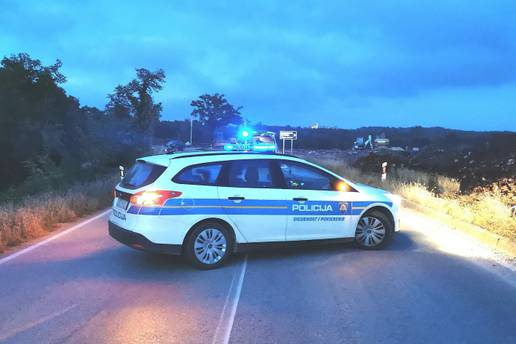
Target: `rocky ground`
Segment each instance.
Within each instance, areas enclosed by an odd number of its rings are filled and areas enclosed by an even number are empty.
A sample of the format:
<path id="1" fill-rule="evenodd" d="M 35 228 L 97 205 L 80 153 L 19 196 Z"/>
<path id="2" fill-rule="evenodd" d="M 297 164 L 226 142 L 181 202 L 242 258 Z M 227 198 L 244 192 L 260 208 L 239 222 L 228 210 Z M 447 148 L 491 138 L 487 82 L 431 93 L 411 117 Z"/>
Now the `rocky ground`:
<path id="1" fill-rule="evenodd" d="M 382 162 L 387 161 L 391 167 L 404 167 L 443 175 L 460 180 L 462 193 L 486 187 L 490 191 L 498 190 L 504 194 L 514 194 L 516 171 L 516 152 L 502 155 L 481 154 L 484 152 L 466 151 L 449 151 L 430 147 L 417 153 L 393 152 L 389 150 L 381 150 L 359 158 L 355 161 L 354 165 L 368 171 L 377 171 Z"/>
<path id="2" fill-rule="evenodd" d="M 360 151 L 332 149 L 328 150 L 296 150 L 295 154 L 308 158 L 321 158 L 339 161 L 368 172 L 380 173 L 382 163 L 387 162 L 390 169 L 405 168 L 452 177 L 460 182 L 460 191 L 465 194 L 474 194 L 487 193 L 501 196 L 503 201 L 511 205 L 516 205 L 516 150 L 511 152 L 494 152 L 483 149 L 470 149 L 470 147 L 457 147 L 453 149 L 447 149 L 434 145 L 415 152 L 397 151 L 389 149 L 376 149 L 372 151 L 364 150 Z"/>
<path id="3" fill-rule="evenodd" d="M 498 181 L 483 185 L 477 186 L 472 189 L 472 193 L 476 193 L 478 194 L 483 193 L 487 193 L 501 196 L 505 203 L 512 205 L 516 205 L 516 179 L 512 178 L 503 178 Z"/>

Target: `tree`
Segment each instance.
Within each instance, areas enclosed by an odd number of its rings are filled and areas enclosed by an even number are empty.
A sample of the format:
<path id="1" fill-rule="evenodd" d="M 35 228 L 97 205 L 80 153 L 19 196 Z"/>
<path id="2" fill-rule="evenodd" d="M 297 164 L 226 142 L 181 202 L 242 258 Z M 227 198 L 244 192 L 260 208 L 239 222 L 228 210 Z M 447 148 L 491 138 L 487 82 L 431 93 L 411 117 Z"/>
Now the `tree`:
<path id="1" fill-rule="evenodd" d="M 161 90 L 165 81 L 165 74 L 163 70 L 158 68 L 154 73 L 144 68 L 140 68 L 136 70 L 136 79 L 134 79 L 126 85 L 118 85 L 113 94 L 108 95 L 109 102 L 106 107 L 106 112 L 117 118 L 122 119 L 132 117 L 135 125 L 138 129 L 145 133 L 150 142 L 156 123 L 159 121 L 162 109 L 161 103 L 154 103 L 152 94 Z"/>
<path id="2" fill-rule="evenodd" d="M 243 122 L 240 111 L 242 108 L 241 106 L 236 108 L 226 100 L 225 95 L 216 93 L 212 95 L 208 94 L 201 95 L 198 99 L 191 102 L 191 106 L 194 108 L 191 114 L 193 117 L 198 119 L 201 124 L 209 129 L 210 139 L 213 137 L 213 133 L 216 128 L 224 126 L 228 124 L 240 124 Z"/>
<path id="3" fill-rule="evenodd" d="M 60 187 L 69 181 L 86 180 L 119 165 L 134 161 L 134 157 L 149 153 L 144 139 L 153 137 L 143 135 L 158 117 L 162 106 L 153 102 L 151 94 L 160 89 L 164 79 L 164 73 L 158 70 L 154 73 L 141 69 L 137 70 L 137 78 L 127 85 L 117 87 L 106 109 L 109 115 L 95 107 L 81 106 L 77 98 L 67 94 L 61 85 L 67 80 L 60 72 L 61 64 L 59 60 L 48 66 L 26 54 L 18 54 L 1 59 L 0 68 L 0 157 L 0 196 L 7 195 L 27 194 Z M 135 128 L 137 123 L 144 131 Z"/>
<path id="4" fill-rule="evenodd" d="M 0 67 L 0 148 L 3 153 L 0 159 L 0 178 L 7 184 L 22 181 L 32 171 L 24 166 L 42 156 L 48 157 L 61 166 L 71 164 L 73 159 L 80 159 L 82 132 L 80 121 L 79 103 L 76 98 L 68 96 L 60 84 L 65 82 L 66 78 L 60 73 L 61 62 L 57 60 L 55 64 L 48 66 L 43 66 L 39 60 L 33 59 L 27 54 L 19 54 L 3 58 Z"/>
<path id="5" fill-rule="evenodd" d="M 126 87 L 127 96 L 131 104 L 134 117 L 137 127 L 144 131 L 151 129 L 152 130 L 155 123 L 159 120 L 162 109 L 161 103 L 154 103 L 152 97 L 152 92 L 157 92 L 161 90 L 165 81 L 165 74 L 163 70 L 159 68 L 156 72 L 151 72 L 143 68 L 136 69 L 137 74 L 137 78 L 131 81 Z"/>
<path id="6" fill-rule="evenodd" d="M 131 115 L 131 105 L 127 96 L 127 91 L 125 87 L 121 85 L 119 85 L 115 88 L 115 92 L 107 96 L 109 100 L 108 104 L 107 104 L 105 109 L 107 114 L 112 116 L 117 119 L 129 119 Z"/>

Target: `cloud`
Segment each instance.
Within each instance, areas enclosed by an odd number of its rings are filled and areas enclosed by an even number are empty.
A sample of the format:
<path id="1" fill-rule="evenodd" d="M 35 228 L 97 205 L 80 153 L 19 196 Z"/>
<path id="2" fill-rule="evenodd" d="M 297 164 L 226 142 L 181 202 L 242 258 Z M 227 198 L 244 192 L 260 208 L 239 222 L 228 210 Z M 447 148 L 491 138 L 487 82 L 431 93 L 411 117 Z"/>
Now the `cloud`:
<path id="1" fill-rule="evenodd" d="M 416 123 L 432 125 L 456 125 L 449 119 L 463 108 L 473 112 L 479 120 L 473 127 L 483 129 L 490 120 L 494 129 L 510 115 L 513 101 L 503 92 L 496 96 L 498 90 L 511 88 L 516 81 L 516 23 L 513 19 L 516 3 L 500 0 L 490 2 L 458 0 L 439 3 L 427 1 L 415 3 L 411 1 L 303 1 L 299 2 L 251 1 L 183 2 L 151 1 L 143 5 L 126 1 L 94 2 L 34 1 L 7 1 L 1 13 L 0 49 L 7 54 L 25 51 L 47 63 L 59 58 L 63 60 L 63 71 L 69 79 L 67 90 L 87 104 L 103 107 L 106 95 L 118 84 L 131 80 L 135 67 L 162 68 L 167 72 L 167 86 L 159 96 L 165 107 L 164 117 L 181 118 L 188 115 L 190 100 L 205 92 L 224 92 L 233 103 L 244 106 L 244 112 L 251 120 L 274 123 L 296 123 L 301 117 L 307 122 L 319 121 L 331 125 L 373 125 L 391 114 L 394 123 L 413 123 L 391 113 L 405 112 Z M 488 114 L 484 106 L 470 107 L 481 100 L 483 93 L 494 108 Z M 497 105 L 506 101 L 512 102 L 505 109 Z M 437 110 L 447 116 L 435 114 L 425 108 Z M 342 117 L 357 119 L 343 124 Z"/>

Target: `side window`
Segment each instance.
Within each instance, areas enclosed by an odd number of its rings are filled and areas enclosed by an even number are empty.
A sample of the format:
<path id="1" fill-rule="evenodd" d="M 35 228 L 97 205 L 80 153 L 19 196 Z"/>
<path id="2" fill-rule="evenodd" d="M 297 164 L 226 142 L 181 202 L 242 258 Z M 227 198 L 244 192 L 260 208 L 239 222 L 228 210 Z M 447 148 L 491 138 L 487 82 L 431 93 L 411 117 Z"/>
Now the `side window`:
<path id="1" fill-rule="evenodd" d="M 288 161 L 280 161 L 280 168 L 283 175 L 286 186 L 289 189 L 319 190 L 334 190 L 334 186 L 335 178 L 332 176 L 311 166 L 300 163 Z"/>
<path id="2" fill-rule="evenodd" d="M 205 185 L 216 185 L 218 177 L 221 171 L 222 167 L 222 163 L 213 163 L 215 164 L 210 164 L 194 165 L 186 168 L 179 172 L 172 180 L 176 183 L 186 184 Z"/>
<path id="3" fill-rule="evenodd" d="M 261 159 L 254 160 L 233 160 L 230 166 L 228 178 L 228 186 L 233 187 L 263 188 L 270 188 L 274 187 L 273 177 L 271 169 L 271 164 L 269 160 Z"/>

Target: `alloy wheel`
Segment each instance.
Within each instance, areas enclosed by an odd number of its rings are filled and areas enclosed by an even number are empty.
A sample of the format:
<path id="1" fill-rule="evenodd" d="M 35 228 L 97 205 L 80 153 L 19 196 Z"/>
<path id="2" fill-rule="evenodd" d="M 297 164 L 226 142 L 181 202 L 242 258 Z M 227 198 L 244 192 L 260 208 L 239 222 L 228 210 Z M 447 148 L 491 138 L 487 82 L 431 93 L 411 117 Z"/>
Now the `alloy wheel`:
<path id="1" fill-rule="evenodd" d="M 358 224 L 356 231 L 355 239 L 365 246 L 370 247 L 374 247 L 380 245 L 384 241 L 386 234 L 385 227 L 381 220 L 375 217 L 370 216 L 366 216 L 361 218 Z"/>
<path id="2" fill-rule="evenodd" d="M 210 265 L 215 264 L 221 260 L 226 254 L 227 246 L 227 242 L 226 238 L 223 233 L 219 230 L 215 228 L 206 228 L 198 234 L 195 239 L 194 246 L 194 252 L 196 257 L 199 262 Z"/>

